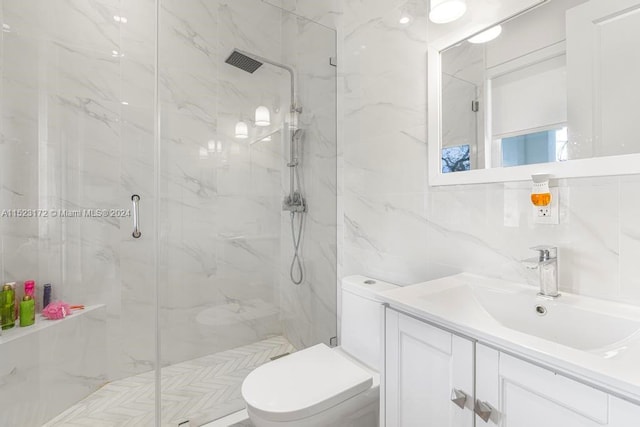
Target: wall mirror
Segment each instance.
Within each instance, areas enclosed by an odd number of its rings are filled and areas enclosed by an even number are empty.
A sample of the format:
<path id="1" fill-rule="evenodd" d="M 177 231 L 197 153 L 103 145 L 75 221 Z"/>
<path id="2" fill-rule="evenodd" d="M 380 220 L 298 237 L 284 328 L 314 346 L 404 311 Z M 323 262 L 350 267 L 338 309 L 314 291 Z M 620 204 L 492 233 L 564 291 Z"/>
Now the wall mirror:
<path id="1" fill-rule="evenodd" d="M 640 173 L 640 0 L 547 0 L 538 2 L 526 10 L 511 17 L 447 37 L 442 37 L 430 44 L 428 51 L 429 152 L 430 184 L 437 185 L 528 180 L 533 173 L 548 173 L 556 177 L 596 176 Z"/>

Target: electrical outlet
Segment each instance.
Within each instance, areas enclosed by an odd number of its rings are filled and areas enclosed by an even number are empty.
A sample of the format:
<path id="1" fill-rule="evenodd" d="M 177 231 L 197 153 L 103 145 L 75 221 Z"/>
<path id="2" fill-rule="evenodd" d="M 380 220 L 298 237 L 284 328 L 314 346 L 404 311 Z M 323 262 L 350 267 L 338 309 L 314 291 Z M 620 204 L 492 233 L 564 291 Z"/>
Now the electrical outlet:
<path id="1" fill-rule="evenodd" d="M 550 188 L 551 196 L 551 203 L 547 206 L 536 206 L 532 205 L 533 222 L 537 224 L 559 224 L 559 192 L 557 187 L 553 188 Z"/>
<path id="2" fill-rule="evenodd" d="M 540 217 L 550 217 L 551 215 L 551 210 L 550 206 L 545 206 L 541 207 L 536 207 L 537 216 Z"/>

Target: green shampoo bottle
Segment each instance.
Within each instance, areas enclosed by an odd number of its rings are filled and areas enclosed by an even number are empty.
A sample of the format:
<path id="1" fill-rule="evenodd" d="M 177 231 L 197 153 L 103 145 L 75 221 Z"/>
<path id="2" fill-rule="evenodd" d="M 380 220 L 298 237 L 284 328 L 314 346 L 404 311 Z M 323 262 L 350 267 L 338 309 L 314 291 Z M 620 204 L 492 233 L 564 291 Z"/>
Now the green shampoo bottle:
<path id="1" fill-rule="evenodd" d="M 25 295 L 23 299 L 20 304 L 20 327 L 30 326 L 35 323 L 35 301 L 31 295 Z"/>
<path id="2" fill-rule="evenodd" d="M 15 319 L 14 315 L 15 311 L 15 292 L 14 288 L 12 284 L 6 283 L 3 287 L 0 293 L 0 324 L 2 329 L 4 330 L 12 328 L 15 326 Z"/>

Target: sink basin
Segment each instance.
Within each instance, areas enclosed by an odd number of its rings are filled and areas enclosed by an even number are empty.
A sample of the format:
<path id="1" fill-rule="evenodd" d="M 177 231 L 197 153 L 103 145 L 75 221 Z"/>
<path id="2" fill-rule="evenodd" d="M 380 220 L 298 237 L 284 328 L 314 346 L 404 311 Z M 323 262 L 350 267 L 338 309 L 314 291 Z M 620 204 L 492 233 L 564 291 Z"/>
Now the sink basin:
<path id="1" fill-rule="evenodd" d="M 553 301 L 538 297 L 531 293 L 527 294 L 515 292 L 511 293 L 482 287 L 476 287 L 471 289 L 479 304 L 497 321 L 504 326 L 511 329 L 581 350 L 592 350 L 611 346 L 625 340 L 640 329 L 640 322 L 576 307 L 563 302 L 561 297 Z"/>
<path id="2" fill-rule="evenodd" d="M 379 296 L 393 310 L 418 318 L 437 327 L 511 355 L 536 362 L 554 371 L 615 392 L 640 402 L 640 370 L 637 365 L 640 358 L 640 307 L 632 305 L 577 295 L 566 292 L 556 299 L 546 299 L 537 295 L 538 288 L 529 285 L 466 273 L 455 275 L 386 291 Z M 492 369 L 501 369 L 501 359 L 491 358 Z"/>
<path id="3" fill-rule="evenodd" d="M 429 312 L 439 317 L 480 330 L 491 330 L 505 328 L 583 351 L 607 350 L 622 346 L 622 342 L 640 331 L 640 310 L 634 309 L 629 314 L 619 308 L 625 305 L 569 294 L 563 295 L 553 301 L 537 296 L 537 289 L 530 286 L 483 278 L 466 279 L 471 275 L 465 275 L 452 280 L 439 279 L 432 287 L 426 284 L 412 285 L 418 287 L 413 291 L 406 289 L 394 290 L 387 292 L 388 301 L 393 303 L 395 296 L 405 295 L 397 301 L 405 300 L 417 304 Z"/>

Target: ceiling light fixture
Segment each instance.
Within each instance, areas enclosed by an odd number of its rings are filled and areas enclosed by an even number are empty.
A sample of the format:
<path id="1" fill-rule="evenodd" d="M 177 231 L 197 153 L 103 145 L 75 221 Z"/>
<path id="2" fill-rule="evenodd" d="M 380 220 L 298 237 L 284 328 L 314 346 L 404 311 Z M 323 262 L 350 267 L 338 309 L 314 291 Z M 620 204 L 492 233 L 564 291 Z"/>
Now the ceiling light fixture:
<path id="1" fill-rule="evenodd" d="M 486 30 L 468 39 L 469 43 L 478 44 L 485 43 L 495 39 L 501 34 L 502 30 L 501 25 L 497 25 Z"/>
<path id="2" fill-rule="evenodd" d="M 453 22 L 463 16 L 467 9 L 465 0 L 431 0 L 429 18 L 433 23 L 442 24 Z"/>
<path id="3" fill-rule="evenodd" d="M 270 113 L 268 108 L 264 106 L 260 106 L 256 108 L 255 113 L 255 122 L 256 126 L 262 126 L 262 127 L 271 125 L 270 124 Z"/>
<path id="4" fill-rule="evenodd" d="M 235 126 L 235 137 L 239 139 L 247 139 L 248 137 L 248 128 L 247 124 L 243 121 L 242 120 L 238 122 L 237 122 Z"/>

